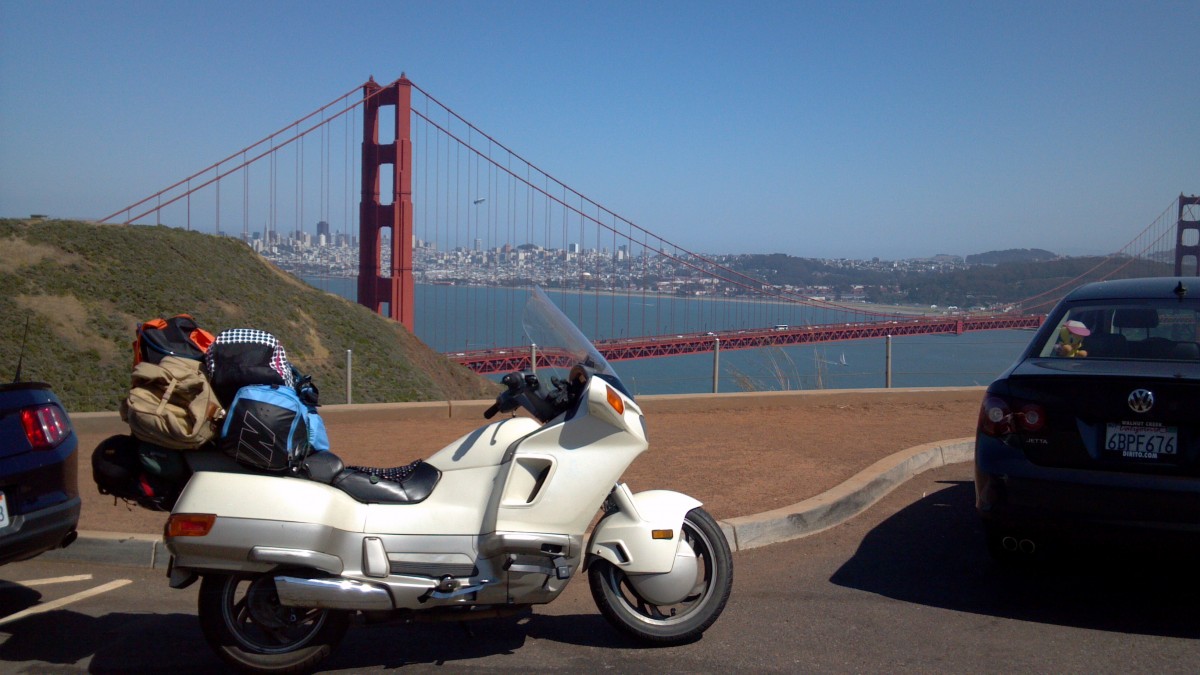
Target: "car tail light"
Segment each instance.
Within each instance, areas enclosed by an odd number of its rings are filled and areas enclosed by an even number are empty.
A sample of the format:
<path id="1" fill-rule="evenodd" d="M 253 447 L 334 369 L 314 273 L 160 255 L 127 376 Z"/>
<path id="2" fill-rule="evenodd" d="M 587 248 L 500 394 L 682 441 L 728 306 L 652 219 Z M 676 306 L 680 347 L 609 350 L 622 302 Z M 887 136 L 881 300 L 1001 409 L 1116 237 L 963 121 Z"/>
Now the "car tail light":
<path id="1" fill-rule="evenodd" d="M 991 436 L 1003 435 L 1011 432 L 1012 414 L 1007 402 L 999 397 L 991 396 L 985 398 L 981 407 L 977 427 L 979 432 Z"/>
<path id="2" fill-rule="evenodd" d="M 1024 430 L 1033 432 L 1040 431 L 1045 425 L 1046 420 L 1045 411 L 1042 407 L 1036 404 L 1026 404 L 1021 408 L 1016 417 L 1019 427 Z"/>
<path id="3" fill-rule="evenodd" d="M 984 401 L 981 408 L 977 427 L 979 432 L 986 435 L 999 436 L 1021 431 L 1037 432 L 1044 428 L 1046 421 L 1045 409 L 1038 404 L 1028 403 L 1021 405 L 1014 414 L 1013 409 L 1017 405 L 997 396 L 987 396 Z"/>
<path id="4" fill-rule="evenodd" d="M 34 450 L 47 450 L 55 448 L 71 434 L 71 427 L 65 413 L 59 406 L 52 404 L 44 404 L 36 407 L 23 409 L 20 413 L 21 420 L 27 439 Z"/>

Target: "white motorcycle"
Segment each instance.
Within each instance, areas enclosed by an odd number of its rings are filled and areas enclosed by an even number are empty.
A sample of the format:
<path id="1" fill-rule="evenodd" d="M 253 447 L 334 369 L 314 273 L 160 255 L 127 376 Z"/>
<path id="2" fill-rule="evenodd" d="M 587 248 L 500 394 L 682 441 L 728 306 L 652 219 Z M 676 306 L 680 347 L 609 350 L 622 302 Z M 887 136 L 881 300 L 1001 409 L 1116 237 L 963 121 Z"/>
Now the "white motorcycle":
<path id="1" fill-rule="evenodd" d="M 722 530 L 697 500 L 679 493 L 657 490 L 634 493 L 617 479 L 648 444 L 644 414 L 606 361 L 539 288 L 534 290 L 524 314 L 525 329 L 545 358 L 559 366 L 571 365 L 567 379 L 552 378 L 547 388 L 534 372 L 505 375 L 505 390 L 485 415 L 515 413 L 466 435 L 425 460 L 385 475 L 344 469 L 334 453 L 313 453 L 285 476 L 201 469 L 193 475 L 172 511 L 166 530 L 171 587 L 184 588 L 202 576 L 198 613 L 207 642 L 228 663 L 242 670 L 276 673 L 310 669 L 329 655 L 341 640 L 354 613 L 404 620 L 459 620 L 514 615 L 555 599 L 576 574 L 587 571 L 591 593 L 601 613 L 618 629 L 643 641 L 667 645 L 695 640 L 720 616 L 732 587 L 732 556 Z M 588 529 L 599 509 L 603 513 L 589 535 Z M 533 418 L 514 414 L 523 407 Z"/>

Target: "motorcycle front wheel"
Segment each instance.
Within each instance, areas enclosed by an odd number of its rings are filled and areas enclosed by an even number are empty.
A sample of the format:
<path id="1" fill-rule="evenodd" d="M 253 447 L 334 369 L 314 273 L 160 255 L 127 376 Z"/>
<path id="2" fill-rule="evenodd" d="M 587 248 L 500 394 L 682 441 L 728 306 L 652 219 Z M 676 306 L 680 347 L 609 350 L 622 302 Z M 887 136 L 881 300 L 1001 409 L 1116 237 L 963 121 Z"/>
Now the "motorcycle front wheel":
<path id="1" fill-rule="evenodd" d="M 349 613 L 344 611 L 300 608 L 280 605 L 273 578 L 271 574 L 247 574 L 219 575 L 205 575 L 200 588 L 198 613 L 204 635 L 211 648 L 228 664 L 242 671 L 282 674 L 307 671 L 329 656 L 344 636 L 349 623 Z"/>
<path id="2" fill-rule="evenodd" d="M 657 605 L 640 596 L 624 572 L 606 560 L 598 559 L 592 562 L 588 571 L 591 594 L 603 616 L 619 630 L 640 640 L 661 645 L 683 644 L 698 638 L 721 614 L 732 588 L 733 570 L 732 556 L 724 535 L 716 521 L 701 508 L 694 508 L 684 518 L 681 535 L 694 552 L 698 561 L 695 583 L 690 593 L 679 602 L 672 605 Z"/>

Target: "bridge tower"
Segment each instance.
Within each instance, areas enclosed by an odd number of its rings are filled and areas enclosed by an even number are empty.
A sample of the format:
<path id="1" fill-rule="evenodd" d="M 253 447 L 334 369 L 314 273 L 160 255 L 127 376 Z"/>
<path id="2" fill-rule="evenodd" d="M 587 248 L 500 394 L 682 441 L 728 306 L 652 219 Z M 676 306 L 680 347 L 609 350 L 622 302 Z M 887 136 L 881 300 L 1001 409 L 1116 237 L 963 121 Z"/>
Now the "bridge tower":
<path id="1" fill-rule="evenodd" d="M 370 78 L 363 86 L 364 94 L 360 216 L 360 260 L 357 302 L 383 315 L 383 302 L 388 303 L 388 316 L 414 331 L 414 300 L 412 266 L 413 229 L 411 116 L 411 82 L 402 74 L 398 80 L 383 87 Z M 393 107 L 394 142 L 383 144 L 379 142 L 380 111 L 387 106 Z M 382 256 L 382 235 L 386 228 L 390 234 L 390 266 L 384 271 Z M 390 185 L 381 186 L 381 168 L 385 165 L 392 165 Z M 389 201 L 381 203 L 381 189 L 385 189 Z"/>
<path id="2" fill-rule="evenodd" d="M 1179 213 L 1177 223 L 1177 233 L 1175 251 L 1175 276 L 1185 276 L 1184 264 L 1185 260 L 1190 258 L 1190 269 L 1187 276 L 1200 276 L 1200 219 L 1184 220 L 1185 206 L 1200 206 L 1200 196 L 1194 195 L 1185 197 L 1181 192 L 1179 199 Z M 1185 239 L 1193 243 L 1185 243 Z M 1185 233 L 1191 233 L 1186 238 Z"/>

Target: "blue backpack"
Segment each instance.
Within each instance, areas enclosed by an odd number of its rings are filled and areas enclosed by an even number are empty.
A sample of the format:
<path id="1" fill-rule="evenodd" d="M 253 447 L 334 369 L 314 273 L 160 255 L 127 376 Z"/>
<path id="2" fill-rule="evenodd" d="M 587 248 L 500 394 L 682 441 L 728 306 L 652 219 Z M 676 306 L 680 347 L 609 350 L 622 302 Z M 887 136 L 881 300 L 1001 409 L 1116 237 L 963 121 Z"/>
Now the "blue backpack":
<path id="1" fill-rule="evenodd" d="M 229 409 L 222 427 L 219 447 L 240 463 L 266 471 L 281 472 L 295 466 L 310 453 L 329 450 L 330 446 L 324 423 L 313 407 L 307 406 L 293 388 L 277 385 L 250 385 L 239 388 Z"/>

